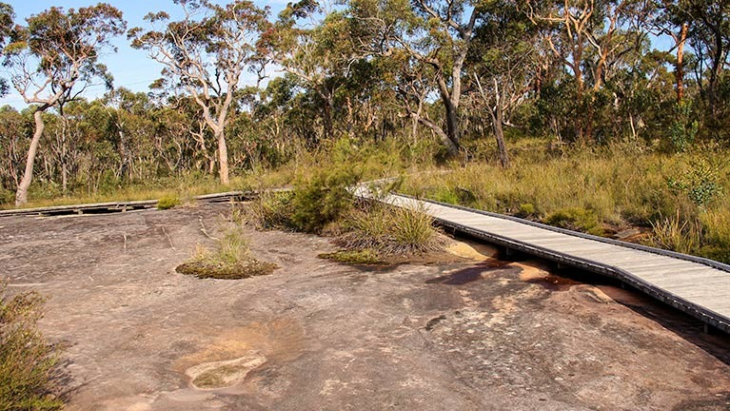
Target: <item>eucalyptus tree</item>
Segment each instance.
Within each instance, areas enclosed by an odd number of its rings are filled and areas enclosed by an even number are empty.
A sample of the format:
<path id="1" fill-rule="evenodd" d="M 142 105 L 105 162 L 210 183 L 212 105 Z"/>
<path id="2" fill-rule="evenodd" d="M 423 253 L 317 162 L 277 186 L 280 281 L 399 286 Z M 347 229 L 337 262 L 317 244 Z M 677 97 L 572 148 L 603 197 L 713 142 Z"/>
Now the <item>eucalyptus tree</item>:
<path id="1" fill-rule="evenodd" d="M 726 88 L 729 81 L 726 77 L 725 70 L 729 63 L 730 53 L 730 0 L 681 0 L 672 3 L 671 8 L 676 16 L 688 20 L 690 25 L 688 29 L 688 40 L 691 47 L 698 60 L 696 75 L 701 94 L 708 103 L 713 124 L 724 119 L 726 113 L 722 109 L 727 107 L 727 95 L 723 95 L 723 88 Z M 726 125 L 714 124 L 715 128 L 724 128 Z"/>
<path id="2" fill-rule="evenodd" d="M 333 136 L 337 96 L 345 86 L 355 64 L 365 56 L 358 54 L 358 39 L 354 34 L 350 19 L 343 10 L 334 10 L 334 6 L 326 2 L 316 2 L 309 0 L 305 0 L 295 3 L 289 3 L 280 15 L 272 30 L 266 36 L 266 43 L 270 50 L 272 58 L 282 69 L 298 82 L 305 91 L 314 93 L 321 107 L 322 133 L 325 138 Z"/>
<path id="3" fill-rule="evenodd" d="M 14 13 L 12 6 L 8 4 L 0 2 L 0 56 L 2 56 L 2 50 L 4 47 L 7 39 L 10 35 L 13 27 Z M 0 79 L 0 97 L 4 96 L 8 90 L 8 85 L 6 79 Z"/>
<path id="4" fill-rule="evenodd" d="M 434 131 L 438 135 L 450 153 L 454 154 L 458 151 L 462 132 L 459 117 L 459 109 L 463 93 L 463 83 L 467 56 L 475 34 L 475 27 L 480 20 L 490 19 L 489 15 L 484 13 L 484 8 L 494 1 L 474 0 L 414 0 L 409 2 L 402 0 L 351 0 L 350 5 L 351 13 L 360 24 L 360 30 L 367 35 L 366 47 L 376 56 L 403 60 L 402 67 L 420 79 L 430 81 L 428 85 L 419 82 L 418 87 L 427 86 L 435 90 L 443 107 L 445 128 L 426 117 L 411 104 L 405 106 L 409 116 L 416 118 L 418 122 Z M 413 75 L 405 75 L 409 79 L 414 79 Z"/>
<path id="5" fill-rule="evenodd" d="M 685 49 L 687 45 L 690 24 L 692 19 L 688 12 L 682 11 L 681 1 L 669 0 L 658 0 L 653 3 L 653 17 L 650 22 L 650 28 L 656 35 L 668 37 L 672 39 L 673 44 L 669 52 L 676 52 L 675 56 L 672 61 L 674 68 L 676 99 L 678 103 L 683 103 L 685 92 Z"/>
<path id="6" fill-rule="evenodd" d="M 99 63 L 99 56 L 104 50 L 113 49 L 110 39 L 123 33 L 126 27 L 121 11 L 107 4 L 101 3 L 95 6 L 66 10 L 54 7 L 27 19 L 27 25 L 14 27 L 10 36 L 10 42 L 4 48 L 4 64 L 11 69 L 13 86 L 26 102 L 34 107 L 35 129 L 28 151 L 24 173 L 16 191 L 16 205 L 26 204 L 28 190 L 32 181 L 34 162 L 40 140 L 44 130 L 43 113 L 63 101 L 69 101 L 79 96 L 87 85 L 95 78 L 101 78 L 107 85 L 111 86 L 111 78 L 105 66 Z"/>
<path id="7" fill-rule="evenodd" d="M 575 132 L 578 141 L 586 142 L 593 137 L 593 119 L 597 94 L 622 65 L 626 64 L 626 57 L 645 44 L 648 34 L 644 24 L 651 11 L 651 2 L 646 0 L 562 0 L 540 1 L 531 0 L 524 2 L 517 2 L 536 26 L 546 27 L 541 38 L 542 46 L 551 51 L 553 58 L 561 61 L 570 74 L 574 87 L 575 101 L 586 114 L 576 117 Z"/>
<path id="8" fill-rule="evenodd" d="M 472 106 L 482 113 L 486 111 L 491 119 L 492 131 L 496 139 L 501 165 L 506 168 L 511 164 L 505 140 L 504 127 L 522 128 L 512 122 L 514 114 L 527 100 L 535 95 L 536 84 L 539 80 L 542 61 L 540 51 L 535 45 L 538 41 L 539 32 L 518 8 L 508 2 L 496 2 L 489 5 L 489 13 L 496 17 L 491 23 L 479 25 L 476 29 L 475 39 L 467 59 L 471 72 L 468 85 L 479 93 L 471 93 Z M 474 103 L 477 96 L 484 104 Z"/>
<path id="9" fill-rule="evenodd" d="M 163 11 L 149 14 L 144 18 L 152 24 L 162 24 L 161 28 L 147 31 L 139 27 L 131 29 L 128 34 L 134 48 L 148 51 L 151 58 L 163 65 L 162 75 L 170 80 L 170 86 L 186 91 L 200 107 L 206 125 L 210 129 L 217 144 L 219 167 L 219 177 L 222 184 L 229 184 L 228 150 L 226 140 L 226 127 L 235 111 L 235 96 L 246 70 L 252 70 L 261 76 L 261 66 L 265 61 L 263 54 L 257 47 L 260 34 L 270 26 L 267 20 L 268 9 L 261 9 L 249 1 L 236 0 L 226 5 L 219 5 L 207 0 L 173 0 L 184 12 L 183 20 L 171 21 L 169 14 Z"/>

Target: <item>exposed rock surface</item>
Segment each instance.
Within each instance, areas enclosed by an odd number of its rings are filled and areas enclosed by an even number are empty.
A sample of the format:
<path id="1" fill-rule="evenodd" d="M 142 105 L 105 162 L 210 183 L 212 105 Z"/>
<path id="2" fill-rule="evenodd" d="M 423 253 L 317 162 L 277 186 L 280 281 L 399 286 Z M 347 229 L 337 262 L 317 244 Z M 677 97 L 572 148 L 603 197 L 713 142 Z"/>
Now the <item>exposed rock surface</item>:
<path id="1" fill-rule="evenodd" d="M 0 273 L 9 280 L 11 291 L 37 290 L 50 297 L 42 327 L 51 340 L 65 342 L 71 410 L 517 410 L 647 410 L 728 411 L 730 405 L 730 339 L 720 335 L 703 335 L 699 324 L 640 295 L 607 285 L 592 286 L 551 274 L 538 264 L 502 262 L 466 252 L 474 261 L 439 265 L 403 265 L 387 270 L 350 267 L 316 258 L 318 254 L 335 250 L 325 238 L 278 232 L 251 233 L 253 254 L 282 267 L 269 276 L 233 281 L 200 279 L 175 273 L 173 268 L 190 257 L 196 243 L 213 244 L 208 236 L 227 207 L 220 206 L 60 218 L 11 217 L 0 220 Z"/>

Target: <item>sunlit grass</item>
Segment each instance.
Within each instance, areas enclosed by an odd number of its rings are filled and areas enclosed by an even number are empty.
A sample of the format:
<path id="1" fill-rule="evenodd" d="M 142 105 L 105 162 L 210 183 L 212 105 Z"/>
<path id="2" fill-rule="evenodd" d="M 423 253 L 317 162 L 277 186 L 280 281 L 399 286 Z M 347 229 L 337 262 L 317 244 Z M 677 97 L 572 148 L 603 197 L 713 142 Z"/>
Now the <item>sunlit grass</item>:
<path id="1" fill-rule="evenodd" d="M 730 231 L 725 223 L 730 221 L 730 209 L 723 200 L 730 185 L 730 164 L 719 160 L 730 156 L 729 150 L 711 146 L 680 154 L 661 153 L 640 144 L 625 144 L 589 149 L 570 149 L 560 152 L 550 152 L 544 140 L 522 140 L 513 151 L 512 168 L 504 170 L 494 161 L 470 161 L 466 163 L 454 162 L 445 167 L 446 173 L 424 173 L 407 176 L 401 190 L 413 195 L 500 213 L 515 215 L 584 232 L 609 235 L 632 226 L 640 226 L 654 232 L 644 240 L 649 244 L 730 262 L 730 252 L 723 252 L 730 244 Z"/>

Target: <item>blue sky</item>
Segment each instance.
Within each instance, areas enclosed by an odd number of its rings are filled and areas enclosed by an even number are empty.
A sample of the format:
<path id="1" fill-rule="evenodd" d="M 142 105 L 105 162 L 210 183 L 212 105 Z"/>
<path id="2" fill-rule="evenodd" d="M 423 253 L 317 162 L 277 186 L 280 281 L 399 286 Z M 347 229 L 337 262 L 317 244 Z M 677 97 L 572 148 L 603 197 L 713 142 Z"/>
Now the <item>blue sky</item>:
<path id="1" fill-rule="evenodd" d="M 136 91 L 147 91 L 150 83 L 159 77 L 161 65 L 148 58 L 145 52 L 131 48 L 125 36 L 121 36 L 113 42 L 118 49 L 118 53 L 109 53 L 103 56 L 101 62 L 107 65 L 114 77 L 115 87 L 123 87 Z M 105 0 L 122 11 L 129 28 L 140 26 L 144 27 L 148 26 L 142 18 L 149 13 L 163 10 L 171 14 L 172 18 L 179 17 L 179 6 L 174 4 L 171 0 L 131 0 L 125 1 Z M 17 22 L 25 24 L 25 18 L 54 6 L 66 9 L 84 7 L 96 4 L 103 0 L 2 0 L 14 8 Z M 260 1 L 254 1 L 260 7 L 267 6 L 271 7 L 271 15 L 276 16 L 279 12 L 290 0 Z M 4 98 L 0 98 L 0 106 L 7 104 L 20 108 L 26 105 L 17 93 L 12 93 Z M 105 91 L 104 87 L 100 84 L 91 86 L 87 90 L 87 97 L 92 98 L 102 95 Z"/>

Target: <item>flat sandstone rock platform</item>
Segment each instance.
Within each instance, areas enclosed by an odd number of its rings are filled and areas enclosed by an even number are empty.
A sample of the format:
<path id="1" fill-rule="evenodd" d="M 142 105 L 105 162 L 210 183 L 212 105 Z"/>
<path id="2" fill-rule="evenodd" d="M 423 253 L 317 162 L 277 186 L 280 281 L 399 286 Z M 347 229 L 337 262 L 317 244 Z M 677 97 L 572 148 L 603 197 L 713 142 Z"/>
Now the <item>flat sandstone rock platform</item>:
<path id="1" fill-rule="evenodd" d="M 0 274 L 8 280 L 10 292 L 36 290 L 49 297 L 41 327 L 51 341 L 66 343 L 64 370 L 71 410 L 465 410 L 648 410 L 727 411 L 730 407 L 730 337 L 702 334 L 700 323 L 642 296 L 607 285 L 589 285 L 552 275 L 536 262 L 507 263 L 494 260 L 374 268 L 357 268 L 319 259 L 318 254 L 335 250 L 328 240 L 308 235 L 277 232 L 251 233 L 251 247 L 257 257 L 280 265 L 273 275 L 242 280 L 203 280 L 175 273 L 174 268 L 191 256 L 196 244 L 212 245 L 215 228 L 230 210 L 222 204 L 169 210 L 58 218 L 8 217 L 0 220 Z"/>

